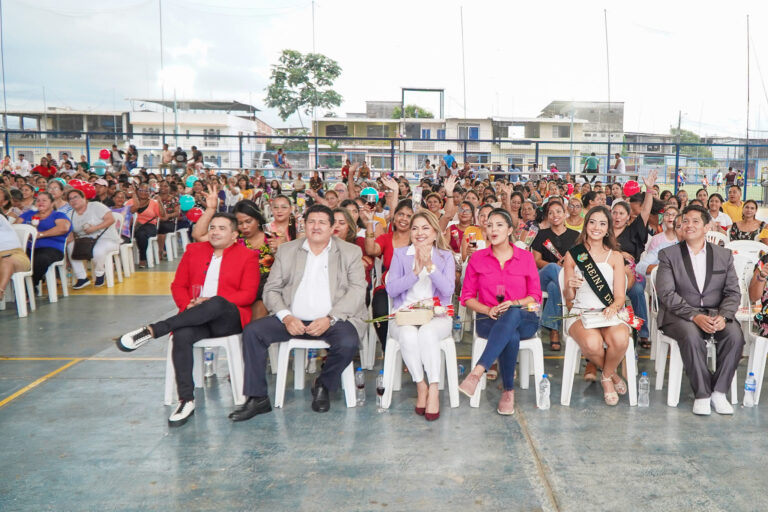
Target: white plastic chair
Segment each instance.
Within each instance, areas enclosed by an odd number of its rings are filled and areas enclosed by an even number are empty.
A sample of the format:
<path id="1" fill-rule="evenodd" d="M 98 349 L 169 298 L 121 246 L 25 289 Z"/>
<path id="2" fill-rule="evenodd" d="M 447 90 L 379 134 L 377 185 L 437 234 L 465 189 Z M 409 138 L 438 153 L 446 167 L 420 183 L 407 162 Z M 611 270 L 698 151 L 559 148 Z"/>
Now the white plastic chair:
<path id="1" fill-rule="evenodd" d="M 726 246 L 729 244 L 729 240 L 728 236 L 722 233 L 715 231 L 709 231 L 705 234 L 706 241 L 718 245 Z"/>
<path id="2" fill-rule="evenodd" d="M 108 288 L 114 287 L 114 274 L 117 273 L 118 282 L 123 283 L 123 265 L 121 259 L 121 248 L 119 245 L 117 249 L 107 254 L 107 257 L 105 261 L 105 268 L 106 284 Z M 124 216 L 120 213 L 112 212 L 115 221 L 114 225 L 107 228 L 108 229 L 116 229 L 119 238 L 124 220 Z"/>
<path id="3" fill-rule="evenodd" d="M 195 387 L 203 387 L 204 379 L 203 372 L 204 364 L 204 349 L 223 347 L 227 353 L 227 357 L 231 387 L 235 405 L 241 405 L 246 402 L 243 394 L 244 370 L 241 341 L 241 333 L 229 336 L 205 339 L 196 342 L 193 347 L 193 353 L 194 363 L 193 376 Z M 172 405 L 176 394 L 175 372 L 172 360 L 172 349 L 173 337 L 172 334 L 169 338 L 167 353 L 165 383 L 165 405 Z"/>
<path id="4" fill-rule="evenodd" d="M 519 365 L 518 375 L 521 389 L 529 389 L 530 375 L 534 375 L 534 384 L 537 398 L 539 393 L 540 381 L 544 372 L 544 359 L 542 343 L 541 339 L 537 336 L 532 338 L 521 340 L 518 353 Z M 478 337 L 475 324 L 470 371 L 475 367 L 487 345 L 487 339 Z M 479 407 L 482 390 L 486 388 L 487 375 L 484 373 L 479 384 L 470 400 L 470 407 Z"/>
<path id="5" fill-rule="evenodd" d="M 384 371 L 383 378 L 385 391 L 381 403 L 383 408 L 390 408 L 393 390 L 399 391 L 402 385 L 403 363 L 399 342 L 395 338 L 388 337 L 386 347 L 384 362 Z M 443 391 L 447 379 L 451 408 L 459 407 L 458 373 L 455 344 L 454 339 L 450 336 L 440 341 L 441 357 L 441 367 L 438 388 Z"/>
<path id="6" fill-rule="evenodd" d="M 45 274 L 46 286 L 50 302 L 53 303 L 57 302 L 58 298 L 57 293 L 57 287 L 56 272 L 58 271 L 62 289 L 62 296 L 68 297 L 67 273 L 66 266 L 66 258 L 61 260 L 50 265 Z"/>
<path id="7" fill-rule="evenodd" d="M 749 348 L 748 372 L 753 372 L 757 383 L 755 394 L 755 405 L 759 404 L 759 400 L 766 366 L 766 359 L 768 356 L 768 338 L 760 336 L 749 336 L 752 338 Z"/>
<path id="8" fill-rule="evenodd" d="M 738 254 L 743 255 L 750 254 L 757 258 L 759 257 L 760 252 L 768 252 L 768 245 L 761 243 L 763 242 L 748 240 L 735 240 L 727 243 L 725 247 L 733 251 L 734 255 Z"/>
<path id="9" fill-rule="evenodd" d="M 574 339 L 566 333 L 565 336 L 565 353 L 563 367 L 563 374 L 561 396 L 561 405 L 565 406 L 569 406 L 573 387 L 574 376 L 578 371 L 580 366 L 581 352 L 580 347 Z M 637 364 L 634 344 L 630 333 L 630 337 L 624 359 L 629 401 L 630 406 L 637 406 Z M 561 299 L 563 304 L 566 304 L 563 296 L 564 284 L 564 271 L 561 269 L 559 273 L 559 283 L 561 291 Z"/>
<path id="10" fill-rule="evenodd" d="M 36 311 L 35 292 L 32 281 L 32 276 L 34 265 L 34 250 L 32 250 L 30 257 L 30 270 L 25 272 L 16 272 L 12 274 L 10 282 L 14 290 L 18 316 L 21 318 L 28 316 L 27 297 L 29 298 L 29 310 Z M 37 238 L 37 232 L 36 228 L 30 225 L 22 224 L 13 224 L 12 227 L 18 236 L 21 246 L 25 251 L 28 246 L 34 248 Z M 5 301 L 6 293 L 0 301 L 0 309 L 5 309 Z"/>
<path id="11" fill-rule="evenodd" d="M 327 349 L 331 346 L 322 340 L 290 339 L 289 341 L 281 342 L 279 348 L 274 407 L 283 408 L 290 352 L 294 350 L 294 389 L 304 389 L 306 354 L 306 349 Z M 356 407 L 356 390 L 353 365 L 351 362 L 342 373 L 341 377 L 342 385 L 345 395 L 347 408 Z"/>

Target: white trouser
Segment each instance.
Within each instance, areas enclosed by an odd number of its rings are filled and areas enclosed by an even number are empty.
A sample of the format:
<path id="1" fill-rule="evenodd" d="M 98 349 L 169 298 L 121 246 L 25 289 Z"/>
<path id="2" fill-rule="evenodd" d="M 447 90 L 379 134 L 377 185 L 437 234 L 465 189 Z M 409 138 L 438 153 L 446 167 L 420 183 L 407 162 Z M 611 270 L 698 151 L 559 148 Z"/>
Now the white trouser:
<path id="1" fill-rule="evenodd" d="M 107 239 L 101 238 L 96 243 L 93 250 L 93 272 L 95 277 L 99 277 L 105 275 L 105 264 L 108 254 L 119 250 L 119 242 Z M 72 260 L 71 256 L 74 246 L 74 242 L 67 244 L 68 254 L 70 258 L 72 269 L 77 279 L 82 279 L 86 278 L 85 264 L 85 260 Z"/>
<path id="2" fill-rule="evenodd" d="M 391 336 L 399 341 L 402 357 L 412 377 L 414 382 L 421 382 L 424 378 L 424 372 L 426 372 L 428 383 L 437 383 L 440 377 L 441 361 L 440 342 L 451 335 L 452 319 L 447 317 L 435 317 L 428 323 L 421 326 L 397 326 L 395 321 L 391 319 L 390 328 Z"/>

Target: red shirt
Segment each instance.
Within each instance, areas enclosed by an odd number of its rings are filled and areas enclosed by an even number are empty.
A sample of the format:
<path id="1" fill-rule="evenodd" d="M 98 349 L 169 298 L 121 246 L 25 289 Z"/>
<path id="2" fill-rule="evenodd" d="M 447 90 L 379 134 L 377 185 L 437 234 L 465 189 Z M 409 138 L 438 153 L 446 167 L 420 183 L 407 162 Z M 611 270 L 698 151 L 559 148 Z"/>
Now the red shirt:
<path id="1" fill-rule="evenodd" d="M 349 174 L 349 167 L 350 166 L 346 165 L 342 167 L 341 171 L 341 175 L 343 179 L 344 179 L 348 178 Z"/>
<path id="2" fill-rule="evenodd" d="M 250 322 L 252 314 L 251 306 L 256 300 L 260 277 L 258 251 L 253 251 L 239 244 L 234 244 L 223 251 L 223 257 L 220 268 L 217 294 L 237 306 L 240 314 L 242 327 Z M 171 291 L 175 302 L 181 312 L 186 309 L 191 300 L 191 286 L 196 284 L 202 287 L 205 281 L 206 273 L 214 252 L 213 246 L 207 242 L 189 244 L 181 259 L 171 286 Z"/>
<path id="3" fill-rule="evenodd" d="M 499 303 L 496 298 L 496 286 L 500 284 L 505 286 L 505 300 L 518 300 L 530 295 L 539 304 L 542 300 L 542 295 L 539 274 L 533 255 L 529 252 L 513 246 L 513 255 L 502 268 L 498 260 L 493 254 L 492 246 L 472 253 L 466 269 L 460 301 L 463 306 L 469 298 L 475 298 L 485 305 L 491 307 Z"/>
<path id="4" fill-rule="evenodd" d="M 51 166 L 46 167 L 39 165 L 32 169 L 32 173 L 37 173 L 46 178 L 53 176 L 57 171 L 57 167 Z"/>

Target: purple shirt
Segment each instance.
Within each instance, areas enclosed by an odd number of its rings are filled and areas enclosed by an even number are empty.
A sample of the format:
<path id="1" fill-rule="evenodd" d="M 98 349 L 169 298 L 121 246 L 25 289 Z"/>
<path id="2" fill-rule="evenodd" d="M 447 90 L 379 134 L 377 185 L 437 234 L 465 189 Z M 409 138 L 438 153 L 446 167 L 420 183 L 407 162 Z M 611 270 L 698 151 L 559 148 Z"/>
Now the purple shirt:
<path id="1" fill-rule="evenodd" d="M 539 304 L 542 300 L 542 295 L 539 274 L 533 255 L 529 252 L 517 247 L 513 247 L 513 255 L 502 267 L 492 251 L 491 247 L 474 252 L 469 260 L 466 270 L 460 300 L 461 304 L 465 306 L 468 299 L 475 298 L 485 305 L 491 307 L 499 303 L 496 298 L 496 287 L 501 284 L 505 286 L 505 300 L 518 300 L 530 296 Z"/>
<path id="2" fill-rule="evenodd" d="M 407 293 L 418 281 L 418 277 L 414 272 L 414 255 L 407 254 L 409 246 L 394 249 L 391 265 L 386 276 L 386 291 L 392 298 L 393 311 L 399 308 L 404 303 Z M 433 251 L 433 263 L 436 269 L 429 275 L 432 282 L 433 296 L 439 297 L 441 305 L 450 305 L 455 287 L 455 261 L 451 251 L 437 249 Z"/>

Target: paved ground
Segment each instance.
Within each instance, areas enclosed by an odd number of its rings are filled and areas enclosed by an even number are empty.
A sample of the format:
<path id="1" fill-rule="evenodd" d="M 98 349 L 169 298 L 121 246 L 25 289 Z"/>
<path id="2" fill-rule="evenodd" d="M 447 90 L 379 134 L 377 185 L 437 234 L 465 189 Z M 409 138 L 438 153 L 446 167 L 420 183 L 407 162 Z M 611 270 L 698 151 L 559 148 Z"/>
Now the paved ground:
<path id="1" fill-rule="evenodd" d="M 173 430 L 166 425 L 170 408 L 162 406 L 166 340 L 159 340 L 130 355 L 115 350 L 112 337 L 174 309 L 169 296 L 117 294 L 109 296 L 80 294 L 52 304 L 42 299 L 38 311 L 25 319 L 17 319 L 12 304 L 0 316 L 0 450 L 4 458 L 0 474 L 0 510 L 65 511 L 120 510 L 528 510 L 763 510 L 765 478 L 761 469 L 768 442 L 764 434 L 768 416 L 765 405 L 752 409 L 737 409 L 735 416 L 694 417 L 691 413 L 692 397 L 686 380 L 678 409 L 665 406 L 665 392 L 652 392 L 650 409 L 630 408 L 625 397 L 616 408 L 605 407 L 597 384 L 586 385 L 578 376 L 570 408 L 558 405 L 562 359 L 548 351 L 545 367 L 553 376 L 552 410 L 536 410 L 533 389 L 517 391 L 517 413 L 511 418 L 494 413 L 500 391 L 491 384 L 478 409 L 471 409 L 463 396 L 460 407 L 452 410 L 445 395 L 440 420 L 429 424 L 412 412 L 416 388 L 405 378 L 402 392 L 394 392 L 392 408 L 379 415 L 373 402 L 373 372 L 368 372 L 368 403 L 362 408 L 345 409 L 340 392 L 326 415 L 310 411 L 310 390 L 294 391 L 289 383 L 284 408 L 237 425 L 225 418 L 233 408 L 225 363 L 197 394 L 197 411 L 187 426 Z M 468 356 L 470 344 L 459 344 L 460 357 Z M 641 356 L 640 369 L 651 369 L 650 362 Z M 743 384 L 744 363 L 738 376 Z"/>

